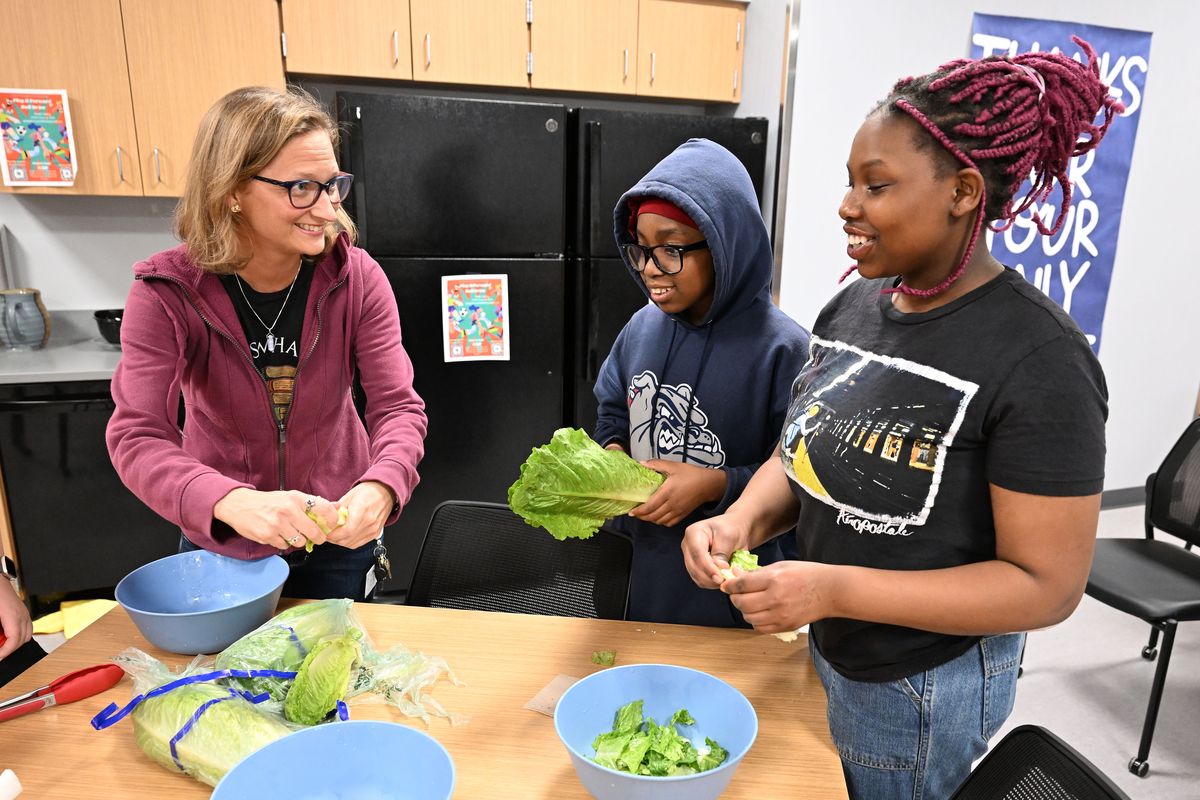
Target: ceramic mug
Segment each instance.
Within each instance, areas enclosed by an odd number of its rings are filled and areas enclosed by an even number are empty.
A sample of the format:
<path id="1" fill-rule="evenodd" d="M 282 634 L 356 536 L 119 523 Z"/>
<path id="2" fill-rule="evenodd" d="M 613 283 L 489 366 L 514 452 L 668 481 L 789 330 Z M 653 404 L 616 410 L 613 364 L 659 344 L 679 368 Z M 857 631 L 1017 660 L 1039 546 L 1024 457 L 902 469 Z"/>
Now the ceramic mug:
<path id="1" fill-rule="evenodd" d="M 49 339 L 51 328 L 50 318 L 43 304 L 39 290 L 30 288 L 0 289 L 0 341 L 8 350 L 29 350 L 44 347 Z"/>

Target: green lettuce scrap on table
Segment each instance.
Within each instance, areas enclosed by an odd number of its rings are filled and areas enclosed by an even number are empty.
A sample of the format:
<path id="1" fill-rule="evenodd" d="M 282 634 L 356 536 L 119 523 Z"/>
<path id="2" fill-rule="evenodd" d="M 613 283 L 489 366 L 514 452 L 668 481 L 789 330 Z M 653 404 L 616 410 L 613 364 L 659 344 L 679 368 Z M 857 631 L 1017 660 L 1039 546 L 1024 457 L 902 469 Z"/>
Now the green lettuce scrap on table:
<path id="1" fill-rule="evenodd" d="M 728 752 L 712 739 L 706 737 L 704 746 L 698 748 L 678 731 L 677 725 L 691 726 L 697 723 L 686 709 L 677 710 L 664 725 L 658 725 L 653 719 L 643 717 L 643 701 L 638 699 L 620 708 L 616 713 L 612 731 L 599 734 L 593 742 L 596 763 L 609 768 L 634 774 L 652 776 L 675 776 L 693 774 L 714 769 L 726 760 Z"/>
<path id="2" fill-rule="evenodd" d="M 664 480 L 662 475 L 641 465 L 623 452 L 603 449 L 581 429 L 563 428 L 556 431 L 548 444 L 535 448 L 520 469 L 520 477 L 508 490 L 508 503 L 511 509 L 533 527 L 542 527 L 559 540 L 570 538 L 589 538 L 610 518 L 623 514 L 647 501 Z"/>

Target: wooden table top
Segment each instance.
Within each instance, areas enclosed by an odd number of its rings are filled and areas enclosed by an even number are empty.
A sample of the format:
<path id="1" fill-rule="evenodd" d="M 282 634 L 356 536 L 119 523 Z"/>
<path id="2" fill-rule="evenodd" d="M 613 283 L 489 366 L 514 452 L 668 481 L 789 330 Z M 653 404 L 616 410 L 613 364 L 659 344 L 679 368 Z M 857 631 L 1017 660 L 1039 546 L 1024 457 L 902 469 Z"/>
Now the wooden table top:
<path id="1" fill-rule="evenodd" d="M 437 717 L 427 726 L 382 703 L 350 703 L 351 719 L 383 719 L 415 725 L 445 745 L 456 765 L 455 798 L 587 799 L 550 718 L 522 707 L 559 673 L 581 678 L 601 668 L 591 662 L 593 651 L 615 650 L 617 664 L 668 663 L 701 669 L 737 687 L 751 701 L 759 717 L 759 735 L 725 792 L 724 798 L 845 799 L 848 792 L 825 719 L 826 697 L 810 661 L 804 636 L 791 645 L 751 631 L 672 625 L 365 604 L 356 604 L 355 611 L 379 650 L 398 644 L 446 659 L 465 687 L 441 681 L 431 693 L 448 711 L 470 716 L 468 723 L 456 727 Z M 101 798 L 205 798 L 212 788 L 155 764 L 137 748 L 128 718 L 103 731 L 94 731 L 89 720 L 110 702 L 123 706 L 132 696 L 131 681 L 126 677 L 116 687 L 93 697 L 0 723 L 0 769 L 12 768 L 31 800 Z M 175 668 L 191 660 L 150 646 L 119 606 L 0 690 L 0 699 L 24 693 L 75 669 L 106 662 L 128 646 L 137 646 Z"/>

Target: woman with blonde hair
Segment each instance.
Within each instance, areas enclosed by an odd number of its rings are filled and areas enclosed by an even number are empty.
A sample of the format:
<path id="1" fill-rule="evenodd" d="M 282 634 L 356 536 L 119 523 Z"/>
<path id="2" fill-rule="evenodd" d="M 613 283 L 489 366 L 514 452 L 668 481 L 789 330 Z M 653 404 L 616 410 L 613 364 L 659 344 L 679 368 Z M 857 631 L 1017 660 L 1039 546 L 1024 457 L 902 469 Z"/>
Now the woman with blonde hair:
<path id="1" fill-rule="evenodd" d="M 412 365 L 403 347 L 395 298 L 379 265 L 354 244 L 355 227 L 341 206 L 354 177 L 339 170 L 335 156 L 338 128 L 323 107 L 303 91 L 248 87 L 228 93 L 205 114 L 196 138 L 174 229 L 183 243 L 137 264 L 122 323 L 122 358 L 111 382 L 116 408 L 106 431 L 110 456 L 124 483 L 153 510 L 182 528 L 181 550 L 204 549 L 244 559 L 284 553 L 293 568 L 283 594 L 294 597 L 371 599 L 382 554 L 376 543 L 385 524 L 395 520 L 416 486 L 426 427 L 424 404 L 412 388 Z M 352 389 L 357 375 L 366 396 L 365 428 L 356 411 Z M 178 421 L 180 396 L 185 409 L 182 430 Z"/>

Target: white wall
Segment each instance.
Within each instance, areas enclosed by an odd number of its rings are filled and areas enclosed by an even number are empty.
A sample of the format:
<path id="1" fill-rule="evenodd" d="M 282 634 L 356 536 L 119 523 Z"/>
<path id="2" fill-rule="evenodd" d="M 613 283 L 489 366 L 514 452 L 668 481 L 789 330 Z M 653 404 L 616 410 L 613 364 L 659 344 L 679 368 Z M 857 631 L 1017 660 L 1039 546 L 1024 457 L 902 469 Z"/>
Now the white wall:
<path id="1" fill-rule="evenodd" d="M 768 121 L 767 145 L 762 205 L 769 229 L 773 232 L 775 181 L 784 64 L 786 45 L 785 28 L 789 4 L 788 0 L 752 0 L 746 10 L 745 36 L 743 44 L 742 100 L 737 106 L 713 105 L 708 107 L 708 114 L 742 117 L 765 117 Z"/>
<path id="2" fill-rule="evenodd" d="M 851 4 L 826 0 L 801 0 L 799 49 L 782 255 L 780 306 L 807 327 L 837 288 L 836 280 L 849 263 L 837 210 L 846 182 L 844 162 L 852 137 L 865 115 L 900 76 L 926 73 L 942 62 L 968 54 L 972 12 L 1072 21 L 1153 32 L 1149 74 L 1128 185 L 1100 353 L 1110 389 L 1106 491 L 1141 486 L 1193 415 L 1200 383 L 1200 315 L 1193 309 L 1200 292 L 1200 271 L 1186 245 L 1194 223 L 1190 195 L 1200 176 L 1193 135 L 1200 127 L 1194 31 L 1200 28 L 1200 4 L 1189 2 L 1129 2 L 1125 0 L 1095 0 L 1086 4 L 1061 0 L 979 0 L 972 4 L 946 0 L 897 3 L 892 0 L 864 0 Z"/>
<path id="3" fill-rule="evenodd" d="M 13 285 L 38 288 L 49 310 L 90 310 L 122 307 L 133 279 L 132 264 L 154 253 L 178 244 L 170 232 L 170 216 L 176 201 L 168 198 L 126 198 L 0 194 L 0 223 L 7 227 Z"/>

